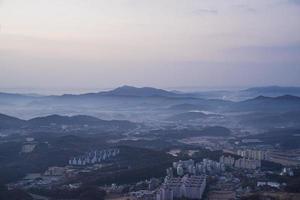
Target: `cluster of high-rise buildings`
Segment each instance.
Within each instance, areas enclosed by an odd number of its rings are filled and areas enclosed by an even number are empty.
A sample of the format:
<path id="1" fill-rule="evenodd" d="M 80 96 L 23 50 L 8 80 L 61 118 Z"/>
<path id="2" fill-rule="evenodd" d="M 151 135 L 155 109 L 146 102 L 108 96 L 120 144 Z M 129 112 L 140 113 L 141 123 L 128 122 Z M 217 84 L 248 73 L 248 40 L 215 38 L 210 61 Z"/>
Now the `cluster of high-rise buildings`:
<path id="1" fill-rule="evenodd" d="M 186 175 L 184 176 L 175 178 L 175 177 L 167 179 L 167 181 L 162 185 L 164 186 L 160 187 L 156 194 L 156 200 L 170 200 L 183 198 L 192 199 L 201 199 L 206 186 L 206 177 L 205 175 L 197 176 L 191 175 L 193 176 Z"/>
<path id="2" fill-rule="evenodd" d="M 213 173 L 225 171 L 225 167 L 224 163 L 222 163 L 207 159 L 203 159 L 203 161 L 201 162 L 195 163 L 194 160 L 190 159 L 190 160 L 183 161 L 173 162 L 173 169 L 172 168 L 168 168 L 167 171 L 167 175 L 170 177 L 174 176 L 173 175 L 172 176 L 174 168 L 178 176 L 182 176 L 187 173 L 194 175 L 205 174 L 209 173 Z"/>
<path id="3" fill-rule="evenodd" d="M 294 172 L 293 172 L 292 168 L 290 168 L 284 167 L 281 172 L 280 175 L 283 176 L 294 176 Z"/>
<path id="4" fill-rule="evenodd" d="M 156 200 L 169 200 L 185 198 L 188 199 L 201 199 L 206 186 L 206 174 L 217 173 L 225 171 L 225 165 L 221 163 L 208 159 L 204 159 L 200 162 L 195 163 L 195 161 L 191 159 L 182 161 L 182 160 L 177 162 L 173 162 L 173 166 L 167 169 L 167 175 L 165 179 L 164 184 L 157 190 L 156 195 Z M 172 174 L 175 172 L 177 174 Z"/>
<path id="5" fill-rule="evenodd" d="M 237 151 L 237 155 L 238 155 L 245 158 L 256 160 L 267 160 L 268 157 L 267 152 L 259 150 L 254 150 L 249 149 L 245 150 L 239 150 Z"/>
<path id="6" fill-rule="evenodd" d="M 117 156 L 120 152 L 120 150 L 118 149 L 106 149 L 102 150 L 97 150 L 88 152 L 85 154 L 81 156 L 76 157 L 72 157 L 69 161 L 69 165 L 78 166 L 82 166 L 99 163 L 103 162 L 113 157 Z"/>
<path id="7" fill-rule="evenodd" d="M 231 156 L 222 156 L 219 158 L 219 162 L 222 163 L 224 163 L 225 166 L 233 167 L 235 162 L 235 159 Z"/>
<path id="8" fill-rule="evenodd" d="M 234 157 L 228 156 L 221 156 L 220 159 L 220 163 L 224 163 L 225 166 L 238 168 L 243 169 L 256 169 L 261 167 L 261 160 L 253 160 L 244 158 L 236 159 L 232 158 Z"/>
<path id="9" fill-rule="evenodd" d="M 195 164 L 194 160 L 190 159 L 190 160 L 183 161 L 179 160 L 178 162 L 173 162 L 173 168 L 175 169 L 178 176 L 182 176 L 186 173 L 189 173 L 194 174 L 194 171 L 196 174 Z M 167 175 L 169 175 L 168 172 L 169 172 L 168 169 L 167 170 Z M 169 170 L 173 170 L 174 169 L 169 169 Z"/>
<path id="10" fill-rule="evenodd" d="M 261 167 L 261 161 L 259 160 L 252 160 L 244 158 L 240 158 L 235 161 L 235 165 L 234 166 L 235 168 L 248 169 L 256 169 Z"/>

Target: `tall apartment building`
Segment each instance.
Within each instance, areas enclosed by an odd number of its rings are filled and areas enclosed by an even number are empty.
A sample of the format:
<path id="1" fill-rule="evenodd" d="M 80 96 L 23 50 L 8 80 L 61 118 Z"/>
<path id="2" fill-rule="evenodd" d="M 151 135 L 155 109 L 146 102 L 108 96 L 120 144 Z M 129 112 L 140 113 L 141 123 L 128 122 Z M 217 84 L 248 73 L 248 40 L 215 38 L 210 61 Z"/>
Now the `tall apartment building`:
<path id="1" fill-rule="evenodd" d="M 191 176 L 185 175 L 184 177 L 174 178 L 172 178 L 168 179 L 166 183 L 161 187 L 157 193 L 156 200 L 173 200 L 173 198 L 181 198 L 196 199 L 200 200 L 201 199 L 206 186 L 206 177 L 205 175 L 197 176 Z"/>
<path id="2" fill-rule="evenodd" d="M 254 150 L 249 149 L 245 150 L 238 150 L 237 153 L 239 156 L 246 158 L 257 160 L 267 160 L 267 152 L 259 150 Z"/>
<path id="3" fill-rule="evenodd" d="M 224 163 L 226 166 L 238 168 L 245 169 L 256 169 L 260 167 L 261 167 L 261 160 L 257 160 L 251 159 L 241 158 L 236 160 L 232 157 L 231 156 L 225 157 L 226 156 L 221 156 L 220 159 L 220 163 Z"/>

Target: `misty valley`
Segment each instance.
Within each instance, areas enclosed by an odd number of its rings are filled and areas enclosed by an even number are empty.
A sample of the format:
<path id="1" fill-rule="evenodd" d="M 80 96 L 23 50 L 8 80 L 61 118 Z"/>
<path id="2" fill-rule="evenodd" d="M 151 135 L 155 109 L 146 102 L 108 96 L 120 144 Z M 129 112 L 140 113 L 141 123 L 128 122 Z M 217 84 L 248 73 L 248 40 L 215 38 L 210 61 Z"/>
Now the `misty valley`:
<path id="1" fill-rule="evenodd" d="M 165 90 L 147 87 L 142 88 L 123 86 L 113 90 L 75 95 L 71 94 L 46 96 L 33 94 L 0 93 L 0 193 L 4 199 L 44 199 L 167 199 L 168 194 L 175 198 L 198 199 L 205 198 L 212 199 L 227 195 L 228 199 L 254 199 L 264 192 L 266 198 L 278 198 L 269 191 L 279 191 L 286 198 L 300 198 L 300 154 L 300 87 L 261 87 L 235 91 L 203 91 L 191 93 Z"/>

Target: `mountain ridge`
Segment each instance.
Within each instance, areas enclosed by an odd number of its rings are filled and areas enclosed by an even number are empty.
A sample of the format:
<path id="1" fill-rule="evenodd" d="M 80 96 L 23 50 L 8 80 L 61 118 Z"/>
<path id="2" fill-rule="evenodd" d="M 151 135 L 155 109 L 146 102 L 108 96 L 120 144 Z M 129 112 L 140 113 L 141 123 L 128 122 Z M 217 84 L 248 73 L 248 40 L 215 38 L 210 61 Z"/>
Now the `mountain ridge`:
<path id="1" fill-rule="evenodd" d="M 52 125 L 59 126 L 66 125 L 83 126 L 87 125 L 92 126 L 115 125 L 122 125 L 126 126 L 126 125 L 130 126 L 134 124 L 135 123 L 125 120 L 103 120 L 96 117 L 85 115 L 75 115 L 71 116 L 61 115 L 57 115 L 57 114 L 38 117 L 32 118 L 28 120 L 25 120 L 14 117 L 0 113 L 0 130 L 3 129 L 10 129 L 26 127 L 26 128 L 30 128 L 42 126 L 54 126 Z"/>
<path id="2" fill-rule="evenodd" d="M 197 98 L 197 93 L 189 93 L 176 91 L 170 91 L 153 87 L 139 87 L 124 85 L 111 90 L 95 92 L 90 93 L 74 94 L 51 95 L 31 95 L 20 93 L 14 93 L 0 92 L 0 98 L 8 98 L 15 97 L 30 98 L 65 97 L 88 96 L 117 96 L 150 97 L 160 96 L 169 97 L 193 97 Z M 300 87 L 293 87 L 271 86 L 264 87 L 255 87 L 244 89 L 239 92 L 245 92 L 254 93 L 254 96 L 270 96 L 269 93 L 280 93 L 276 96 L 290 95 L 295 96 L 300 96 Z M 275 95 L 270 95 L 273 97 Z M 298 93 L 296 94 L 293 93 Z"/>
<path id="3" fill-rule="evenodd" d="M 245 100 L 246 101 L 264 100 L 299 100 L 300 102 L 300 97 L 295 95 L 284 95 L 273 97 L 266 96 L 262 95 L 260 95 L 256 97 L 251 99 Z"/>

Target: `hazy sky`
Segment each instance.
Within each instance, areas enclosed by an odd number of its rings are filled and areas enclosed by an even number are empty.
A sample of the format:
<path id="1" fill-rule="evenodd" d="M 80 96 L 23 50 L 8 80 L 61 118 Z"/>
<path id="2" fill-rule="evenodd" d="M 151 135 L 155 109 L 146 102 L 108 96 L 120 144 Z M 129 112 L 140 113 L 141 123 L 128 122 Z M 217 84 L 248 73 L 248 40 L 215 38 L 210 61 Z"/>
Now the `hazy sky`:
<path id="1" fill-rule="evenodd" d="M 108 88 L 121 85 L 152 86 L 165 88 L 182 86 L 219 87 L 266 85 L 300 85 L 300 0 L 114 0 L 0 0 L 0 88 Z"/>

